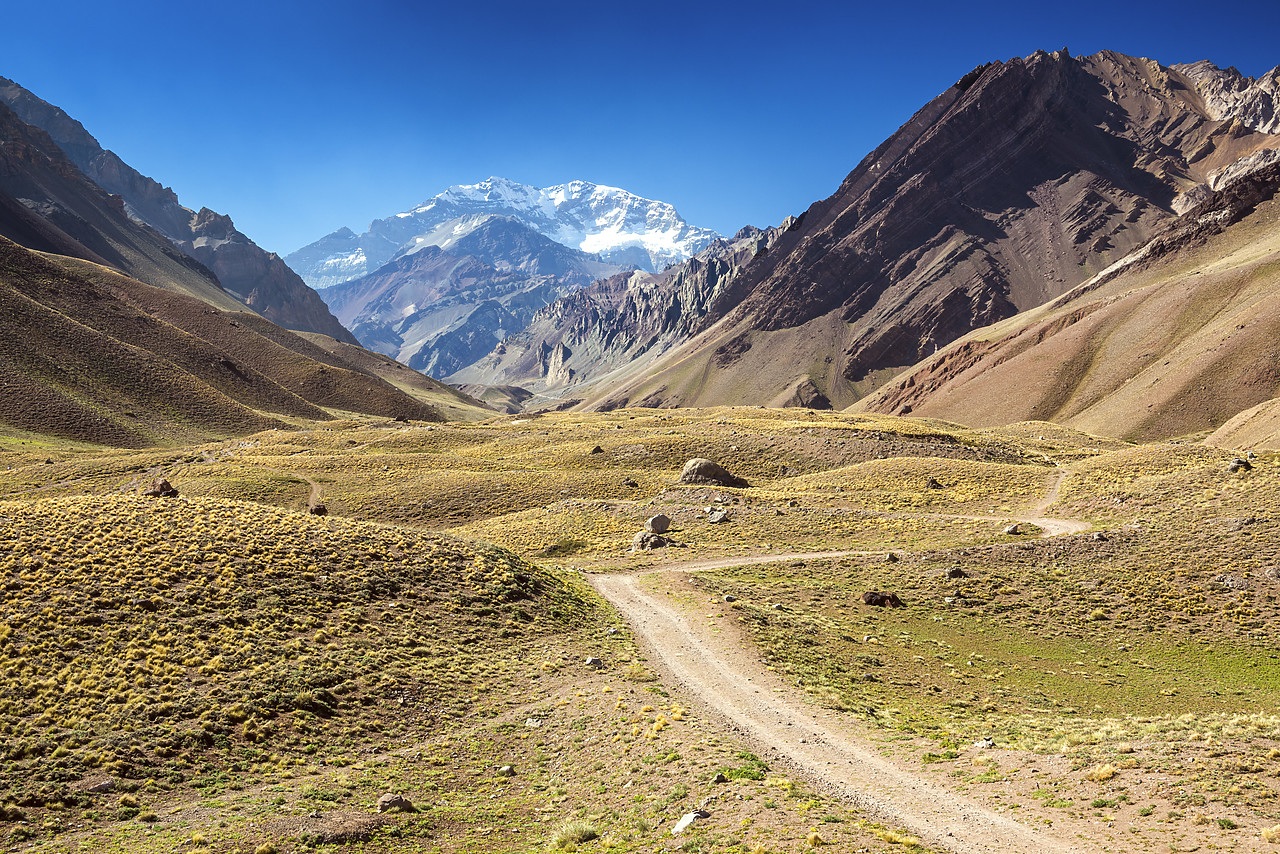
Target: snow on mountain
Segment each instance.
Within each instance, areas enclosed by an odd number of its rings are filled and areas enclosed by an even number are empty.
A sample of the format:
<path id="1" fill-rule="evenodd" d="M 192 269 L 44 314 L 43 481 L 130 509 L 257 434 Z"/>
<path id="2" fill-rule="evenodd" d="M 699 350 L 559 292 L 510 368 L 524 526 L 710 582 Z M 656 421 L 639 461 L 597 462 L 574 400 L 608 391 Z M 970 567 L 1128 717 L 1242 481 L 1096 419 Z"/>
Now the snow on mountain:
<path id="1" fill-rule="evenodd" d="M 444 247 L 492 215 L 510 217 L 558 243 L 598 256 L 602 261 L 654 271 L 689 258 L 718 238 L 718 233 L 688 224 L 670 204 L 642 198 L 621 189 L 580 180 L 545 188 L 538 188 L 495 177 L 474 185 L 455 185 L 411 210 L 373 222 L 363 235 L 343 228 L 287 256 L 287 263 L 315 288 L 325 288 L 367 274 L 394 259 L 431 245 Z"/>

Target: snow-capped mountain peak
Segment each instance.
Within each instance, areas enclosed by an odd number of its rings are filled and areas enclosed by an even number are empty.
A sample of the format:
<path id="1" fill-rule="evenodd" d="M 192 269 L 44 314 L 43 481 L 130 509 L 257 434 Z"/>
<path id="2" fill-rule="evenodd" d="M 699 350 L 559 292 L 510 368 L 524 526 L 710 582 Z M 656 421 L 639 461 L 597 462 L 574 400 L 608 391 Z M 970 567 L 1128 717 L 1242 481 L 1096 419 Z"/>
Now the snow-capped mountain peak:
<path id="1" fill-rule="evenodd" d="M 393 259 L 432 242 L 444 223 L 488 214 L 509 217 L 561 244 L 599 256 L 604 261 L 654 271 L 692 256 L 719 237 L 718 233 L 688 224 L 670 204 L 642 198 L 623 189 L 577 180 L 541 189 L 495 176 L 475 184 L 452 186 L 410 210 L 373 222 L 365 234 L 350 238 L 337 232 L 291 254 L 286 260 L 315 288 L 331 286 L 374 270 Z"/>

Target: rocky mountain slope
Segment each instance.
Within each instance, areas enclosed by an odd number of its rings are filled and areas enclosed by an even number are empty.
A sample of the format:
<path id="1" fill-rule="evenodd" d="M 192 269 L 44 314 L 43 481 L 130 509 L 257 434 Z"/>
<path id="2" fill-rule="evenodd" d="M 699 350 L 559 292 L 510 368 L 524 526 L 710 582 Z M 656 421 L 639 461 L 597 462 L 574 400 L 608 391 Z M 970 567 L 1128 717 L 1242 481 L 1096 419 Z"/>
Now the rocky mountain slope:
<path id="1" fill-rule="evenodd" d="M 331 410 L 424 420 L 442 419 L 436 400 L 479 412 L 477 403 L 422 376 L 419 383 L 400 382 L 384 367 L 343 356 L 336 340 L 310 332 L 330 347 L 300 337 L 253 312 L 222 288 L 212 273 L 154 229 L 128 216 L 123 201 L 86 178 L 44 131 L 19 120 L 12 110 L 0 103 L 0 340 L 0 427 L 118 446 L 138 446 L 251 432 L 292 418 L 329 420 Z"/>
<path id="2" fill-rule="evenodd" d="M 13 81 L 0 77 L 0 99 L 24 122 L 43 129 L 81 172 L 108 192 L 120 196 L 129 216 L 154 228 L 214 273 L 223 287 L 255 311 L 289 329 L 319 332 L 354 345 L 357 340 L 337 322 L 321 299 L 276 254 L 264 251 L 235 228 L 230 218 L 203 208 L 197 213 L 181 205 L 174 191 L 137 172 L 112 152 L 104 149 L 84 127 L 61 109 L 42 100 Z"/>
<path id="3" fill-rule="evenodd" d="M 782 230 L 745 228 L 730 240 L 718 240 L 688 261 L 657 274 L 640 271 L 621 272 L 564 297 L 535 313 L 525 329 L 507 338 L 483 358 L 449 376 L 451 382 L 497 386 L 512 385 L 535 393 L 550 392 L 562 398 L 571 398 L 578 389 L 617 381 L 621 375 L 642 374 L 654 361 L 691 336 L 714 303 L 749 261 L 776 241 Z"/>
<path id="4" fill-rule="evenodd" d="M 541 189 L 494 177 L 473 185 L 455 185 L 409 211 L 372 222 L 366 232 L 358 235 L 344 227 L 286 256 L 286 260 L 311 286 L 323 289 L 370 273 L 401 255 L 427 245 L 447 246 L 440 226 L 466 228 L 468 224 L 491 214 L 511 218 L 545 237 L 619 267 L 631 266 L 652 271 L 691 257 L 719 236 L 714 231 L 690 225 L 667 203 L 640 198 L 623 190 L 580 180 Z"/>
<path id="5" fill-rule="evenodd" d="M 789 398 L 789 389 L 805 389 L 811 398 L 846 407 L 903 368 L 968 332 L 1059 296 L 1128 254 L 1224 179 L 1268 160 L 1280 142 L 1273 125 L 1276 71 L 1256 81 L 1205 63 L 1173 67 L 1110 52 L 1077 59 L 1061 51 L 981 65 L 933 100 L 859 164 L 831 197 L 815 204 L 733 278 L 664 358 L 612 385 L 562 391 L 589 406 L 763 403 Z M 539 339 L 507 343 L 506 363 L 530 364 L 556 334 Z M 499 372 L 492 381 L 513 384 L 515 379 Z M 513 356 L 512 344 L 530 352 Z"/>
<path id="6" fill-rule="evenodd" d="M 619 269 L 594 257 L 552 241 L 512 218 L 486 214 L 438 238 L 448 250 L 429 242 L 399 257 L 370 274 L 325 290 L 322 294 L 338 317 L 366 346 L 431 375 L 442 377 L 484 356 L 506 335 L 524 328 L 535 311 L 559 297 Z"/>
<path id="7" fill-rule="evenodd" d="M 1280 447 L 1280 369 L 1275 346 L 1280 337 L 1280 198 L 1280 163 L 1252 173 L 1213 194 L 1171 224 L 1135 255 L 1053 302 L 959 339 L 857 404 L 857 409 L 943 418 L 977 426 L 1029 420 L 1050 421 L 1097 433 L 1139 440 L 1217 430 L 1209 441 L 1231 447 L 1254 446 Z"/>

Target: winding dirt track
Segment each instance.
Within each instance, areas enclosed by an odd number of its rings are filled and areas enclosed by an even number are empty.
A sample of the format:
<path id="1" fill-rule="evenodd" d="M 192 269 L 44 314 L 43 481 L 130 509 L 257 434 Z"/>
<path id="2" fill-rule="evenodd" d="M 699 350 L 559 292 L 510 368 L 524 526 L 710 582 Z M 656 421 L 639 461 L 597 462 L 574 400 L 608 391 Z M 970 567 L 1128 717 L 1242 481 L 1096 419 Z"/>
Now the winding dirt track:
<path id="1" fill-rule="evenodd" d="M 1091 852 L 1100 850 L 1080 838 L 1062 839 L 1039 827 L 1031 827 L 972 801 L 879 754 L 868 738 L 836 713 L 812 707 L 801 694 L 764 667 L 748 642 L 733 631 L 721 631 L 666 596 L 645 591 L 640 579 L 658 577 L 658 588 L 671 589 L 684 572 L 800 558 L 834 558 L 855 552 L 817 553 L 731 558 L 671 565 L 642 575 L 618 573 L 589 576 L 592 584 L 627 620 L 654 663 L 700 703 L 771 760 L 788 765 L 876 818 L 907 829 L 930 846 L 962 854 L 982 852 Z M 1036 515 L 1019 519 L 1039 525 L 1046 536 L 1083 530 L 1085 523 Z M 1061 469 L 1041 502 L 1031 511 L 1040 515 L 1052 503 L 1067 472 Z"/>

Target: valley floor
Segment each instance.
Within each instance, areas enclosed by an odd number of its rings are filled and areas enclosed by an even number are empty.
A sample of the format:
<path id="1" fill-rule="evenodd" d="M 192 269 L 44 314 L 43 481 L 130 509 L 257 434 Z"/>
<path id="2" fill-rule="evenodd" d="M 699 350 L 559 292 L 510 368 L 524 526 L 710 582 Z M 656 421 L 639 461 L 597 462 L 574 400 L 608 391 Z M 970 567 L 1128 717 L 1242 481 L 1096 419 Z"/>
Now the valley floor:
<path id="1" fill-rule="evenodd" d="M 6 589 L 0 643 L 6 682 L 0 688 L 0 830 L 13 850 L 405 851 L 654 850 L 786 852 L 828 843 L 838 850 L 1267 850 L 1280 835 L 1274 779 L 1280 772 L 1280 670 L 1274 649 L 1280 550 L 1280 471 L 1265 453 L 1248 472 L 1227 472 L 1234 454 L 1185 441 L 1136 446 L 1036 423 L 979 432 L 940 422 L 790 410 L 722 409 L 544 416 L 445 426 L 348 421 L 175 450 L 113 451 L 14 437 L 0 443 L 0 582 Z M 752 485 L 735 488 L 675 483 L 690 457 L 712 457 Z M 671 518 L 670 548 L 631 552 L 631 538 L 656 513 Z M 371 806 L 384 791 L 407 794 L 419 811 L 379 816 Z M 178 499 L 138 498 L 139 490 L 162 475 L 180 490 Z M 897 593 L 905 608 L 870 608 L 860 599 L 868 589 Z M 700 806 L 710 814 L 677 836 L 672 825 Z"/>

